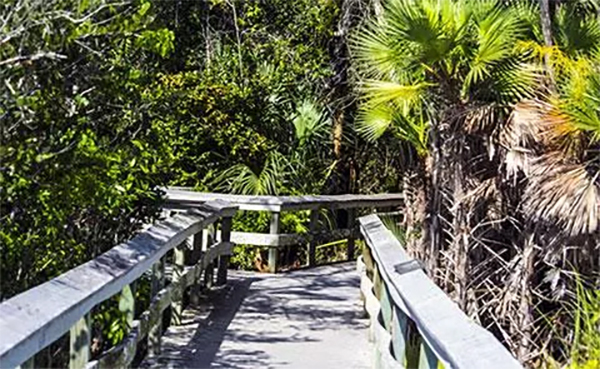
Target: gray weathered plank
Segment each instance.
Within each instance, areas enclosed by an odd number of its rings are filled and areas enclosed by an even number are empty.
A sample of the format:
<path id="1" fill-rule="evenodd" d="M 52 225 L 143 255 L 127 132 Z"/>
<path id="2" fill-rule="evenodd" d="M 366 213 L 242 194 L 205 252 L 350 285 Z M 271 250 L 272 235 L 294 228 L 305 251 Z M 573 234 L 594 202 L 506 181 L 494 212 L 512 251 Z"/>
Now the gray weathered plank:
<path id="1" fill-rule="evenodd" d="M 136 280 L 168 251 L 221 216 L 233 216 L 237 207 L 223 202 L 213 202 L 205 204 L 190 212 L 176 215 L 151 227 L 131 240 L 117 246 L 93 260 L 71 270 L 52 280 L 24 292 L 0 304 L 0 367 L 16 367 L 67 332 L 76 322 L 96 305 L 116 294 L 125 286 Z"/>
<path id="2" fill-rule="evenodd" d="M 398 306 L 404 306 L 405 312 L 416 324 L 423 339 L 435 355 L 445 366 L 454 368 L 519 369 L 523 368 L 501 343 L 489 332 L 469 319 L 426 275 L 423 271 L 417 270 L 399 275 L 394 269 L 396 265 L 410 260 L 399 242 L 375 214 L 360 218 L 361 231 L 379 269 L 381 278 L 388 287 L 391 300 Z"/>
<path id="3" fill-rule="evenodd" d="M 185 250 L 187 246 L 187 240 L 180 245 L 173 249 L 173 271 L 171 279 L 172 283 L 176 283 L 180 281 L 184 273 L 185 265 Z M 181 325 L 181 317 L 183 310 L 183 293 L 172 300 L 171 307 L 171 325 Z"/>
<path id="4" fill-rule="evenodd" d="M 204 202 L 212 200 L 223 200 L 238 205 L 240 210 L 259 211 L 272 211 L 277 212 L 293 210 L 309 210 L 322 207 L 327 208 L 338 209 L 368 207 L 388 207 L 402 204 L 403 198 L 401 194 L 385 194 L 363 195 L 348 194 L 344 195 L 316 195 L 294 196 L 254 196 L 196 192 L 189 188 L 175 187 L 165 188 L 167 196 L 167 206 L 177 208 L 195 206 Z"/>
<path id="5" fill-rule="evenodd" d="M 268 255 L 268 268 L 270 273 L 277 273 L 278 263 L 279 250 L 275 248 L 270 248 Z M 270 233 L 272 235 L 278 235 L 280 230 L 280 216 L 279 212 L 271 212 Z"/>
<path id="6" fill-rule="evenodd" d="M 316 265 L 316 248 L 317 244 L 315 234 L 316 236 L 318 226 L 319 216 L 319 209 L 312 209 L 310 215 L 310 219 L 309 230 L 311 237 L 309 242 L 308 255 L 308 264 L 311 268 Z"/>
<path id="7" fill-rule="evenodd" d="M 89 360 L 90 356 L 91 325 L 90 314 L 87 314 L 79 320 L 70 330 L 70 338 L 69 369 L 78 369 L 85 368 Z"/>
<path id="8" fill-rule="evenodd" d="M 157 315 L 161 315 L 150 325 L 148 336 L 148 352 L 149 356 L 155 356 L 160 354 L 161 349 L 162 321 L 162 311 Z M 152 267 L 151 292 L 151 298 L 155 298 L 163 288 L 165 283 L 165 265 L 164 258 L 161 258 L 158 262 L 154 263 Z"/>
<path id="9" fill-rule="evenodd" d="M 272 247 L 288 246 L 303 243 L 307 237 L 297 234 L 270 234 L 262 233 L 240 232 L 231 232 L 231 241 L 236 244 L 243 245 L 250 245 Z"/>
<path id="10" fill-rule="evenodd" d="M 220 286 L 227 284 L 227 271 L 231 252 L 229 253 L 221 253 L 218 260 L 217 285 Z M 226 217 L 221 220 L 221 226 L 220 239 L 221 243 L 229 243 L 231 238 L 232 218 Z"/>

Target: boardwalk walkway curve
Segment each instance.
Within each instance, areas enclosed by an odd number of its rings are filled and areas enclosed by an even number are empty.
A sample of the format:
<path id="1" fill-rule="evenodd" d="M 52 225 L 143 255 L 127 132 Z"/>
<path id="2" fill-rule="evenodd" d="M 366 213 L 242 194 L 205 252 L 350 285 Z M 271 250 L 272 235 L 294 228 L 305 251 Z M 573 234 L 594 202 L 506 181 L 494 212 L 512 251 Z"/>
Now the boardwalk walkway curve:
<path id="1" fill-rule="evenodd" d="M 434 369 L 438 368 L 507 369 L 523 368 L 491 334 L 469 320 L 447 296 L 406 255 L 401 245 L 376 215 L 363 216 L 356 223 L 356 210 L 392 207 L 402 202 L 401 196 L 392 194 L 283 197 L 256 197 L 197 193 L 184 188 L 168 189 L 165 218 L 128 241 L 48 282 L 24 292 L 0 304 L 0 368 L 36 368 L 36 354 L 66 334 L 70 337 L 69 367 L 73 369 L 88 368 L 164 367 L 191 368 L 396 368 Z M 228 270 L 229 257 L 235 244 L 248 244 L 269 248 L 269 271 L 280 272 L 279 250 L 290 245 L 307 245 L 307 264 L 303 269 L 277 274 L 261 274 Z M 94 307 L 115 295 L 120 296 L 119 307 L 127 319 L 129 332 L 118 345 L 92 358 L 90 349 L 92 337 L 90 313 Z M 269 211 L 271 215 L 270 233 L 232 232 L 232 218 L 237 211 Z M 318 266 L 317 246 L 332 239 L 346 238 L 348 263 Z M 301 234 L 280 234 L 280 213 L 285 211 L 310 211 L 309 233 Z M 141 276 L 150 276 L 151 300 L 143 312 L 136 312 L 134 291 Z M 328 209 L 345 212 L 346 229 L 325 231 L 319 228 L 321 216 Z M 365 247 L 356 265 L 355 241 L 359 224 Z"/>

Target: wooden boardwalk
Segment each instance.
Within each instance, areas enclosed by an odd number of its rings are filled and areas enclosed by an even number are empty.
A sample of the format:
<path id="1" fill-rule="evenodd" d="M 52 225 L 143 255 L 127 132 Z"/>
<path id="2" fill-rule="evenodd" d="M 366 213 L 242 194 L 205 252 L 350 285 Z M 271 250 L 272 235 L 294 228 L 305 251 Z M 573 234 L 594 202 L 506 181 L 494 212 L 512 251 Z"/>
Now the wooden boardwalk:
<path id="1" fill-rule="evenodd" d="M 228 285 L 208 298 L 200 307 L 186 310 L 183 325 L 170 327 L 162 338 L 162 353 L 158 358 L 148 359 L 143 366 L 154 368 L 346 368 L 370 368 L 372 361 L 371 346 L 368 342 L 368 320 L 363 318 L 363 312 L 359 298 L 359 278 L 355 263 L 345 263 L 274 275 L 243 272 L 230 272 Z"/>

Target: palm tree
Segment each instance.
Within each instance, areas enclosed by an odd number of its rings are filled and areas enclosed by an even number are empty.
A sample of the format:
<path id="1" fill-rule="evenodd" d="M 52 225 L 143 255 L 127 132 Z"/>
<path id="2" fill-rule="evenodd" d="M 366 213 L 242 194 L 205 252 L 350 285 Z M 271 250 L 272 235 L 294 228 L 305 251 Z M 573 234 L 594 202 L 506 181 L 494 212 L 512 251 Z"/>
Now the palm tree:
<path id="1" fill-rule="evenodd" d="M 557 250 L 562 252 L 564 265 L 582 260 L 563 246 L 577 242 L 593 245 L 598 225 L 597 161 L 591 154 L 598 134 L 599 96 L 593 76 L 598 75 L 597 58 L 600 41 L 597 14 L 586 4 L 572 2 L 555 8 L 549 23 L 552 32 L 543 31 L 537 1 L 415 0 L 391 0 L 380 15 L 371 21 L 354 37 L 352 51 L 363 91 L 359 131 L 371 140 L 392 133 L 409 145 L 417 160 L 407 160 L 405 175 L 411 181 L 417 172 L 424 185 L 413 185 L 412 193 L 423 191 L 427 210 L 414 222 L 423 224 L 427 236 L 419 246 L 408 244 L 417 256 L 426 258 L 431 273 L 467 312 L 500 335 L 521 360 L 528 361 L 540 353 L 541 341 L 550 342 L 553 332 L 549 332 L 543 316 L 560 315 L 556 299 L 560 298 L 563 274 L 551 261 Z M 592 262 L 588 256 L 586 263 L 597 267 L 598 259 Z M 407 215 L 413 204 L 407 201 Z"/>
<path id="2" fill-rule="evenodd" d="M 368 24 L 353 40 L 353 51 L 362 82 L 363 99 L 360 130 L 373 140 L 389 130 L 410 144 L 419 159 L 419 167 L 426 180 L 428 190 L 426 218 L 419 220 L 425 225 L 426 235 L 420 254 L 427 256 L 430 272 L 436 269 L 441 251 L 451 256 L 456 274 L 439 276 L 449 289 L 453 289 L 460 306 L 467 307 L 468 256 L 471 241 L 470 228 L 475 220 L 474 209 L 467 208 L 461 199 L 493 174 L 481 172 L 484 166 L 476 162 L 487 161 L 486 145 L 484 139 L 494 130 L 494 121 L 508 115 L 510 105 L 532 94 L 532 86 L 536 77 L 522 53 L 514 50 L 513 44 L 525 38 L 523 23 L 517 12 L 496 1 L 440 0 L 393 0 L 388 3 L 382 15 Z"/>

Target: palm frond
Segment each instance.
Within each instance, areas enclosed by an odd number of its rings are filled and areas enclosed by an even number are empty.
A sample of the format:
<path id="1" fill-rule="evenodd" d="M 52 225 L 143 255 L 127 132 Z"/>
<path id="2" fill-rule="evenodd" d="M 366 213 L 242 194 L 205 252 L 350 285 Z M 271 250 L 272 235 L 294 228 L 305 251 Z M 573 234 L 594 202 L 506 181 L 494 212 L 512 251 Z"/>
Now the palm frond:
<path id="1" fill-rule="evenodd" d="M 534 223 L 548 224 L 559 227 L 563 234 L 570 237 L 593 233 L 598 229 L 598 205 L 600 201 L 600 194 L 596 185 L 598 173 L 591 175 L 583 164 L 565 162 L 562 154 L 557 152 L 551 152 L 534 161 L 530 175 L 528 184 L 524 194 L 523 213 Z"/>
<path id="2" fill-rule="evenodd" d="M 360 112 L 357 120 L 358 124 L 357 131 L 369 140 L 375 140 L 381 137 L 385 132 L 390 131 L 400 139 L 408 142 L 421 154 L 425 154 L 427 150 L 427 144 L 429 123 L 422 114 L 417 111 L 412 110 L 404 111 L 391 104 L 381 104 L 374 107 L 363 107 Z"/>
<path id="3" fill-rule="evenodd" d="M 305 100 L 300 103 L 292 117 L 292 122 L 295 129 L 295 135 L 300 147 L 304 147 L 314 141 L 319 140 L 324 138 L 327 131 L 327 127 L 330 122 L 326 117 L 324 111 L 318 107 L 316 102 L 309 100 Z"/>
<path id="4" fill-rule="evenodd" d="M 369 80 L 364 82 L 361 89 L 364 93 L 366 103 L 372 106 L 378 106 L 384 104 L 392 103 L 400 107 L 409 108 L 420 101 L 423 97 L 425 90 L 430 84 L 422 82 L 407 85 L 403 85 L 395 82 L 387 81 Z"/>
<path id="5" fill-rule="evenodd" d="M 278 195 L 287 174 L 286 163 L 286 159 L 280 154 L 273 152 L 268 157 L 264 165 L 259 171 L 255 171 L 247 165 L 241 163 L 233 166 L 227 170 L 223 171 L 220 176 L 216 178 L 213 184 L 217 191 L 224 191 L 236 194 L 251 195 Z"/>

